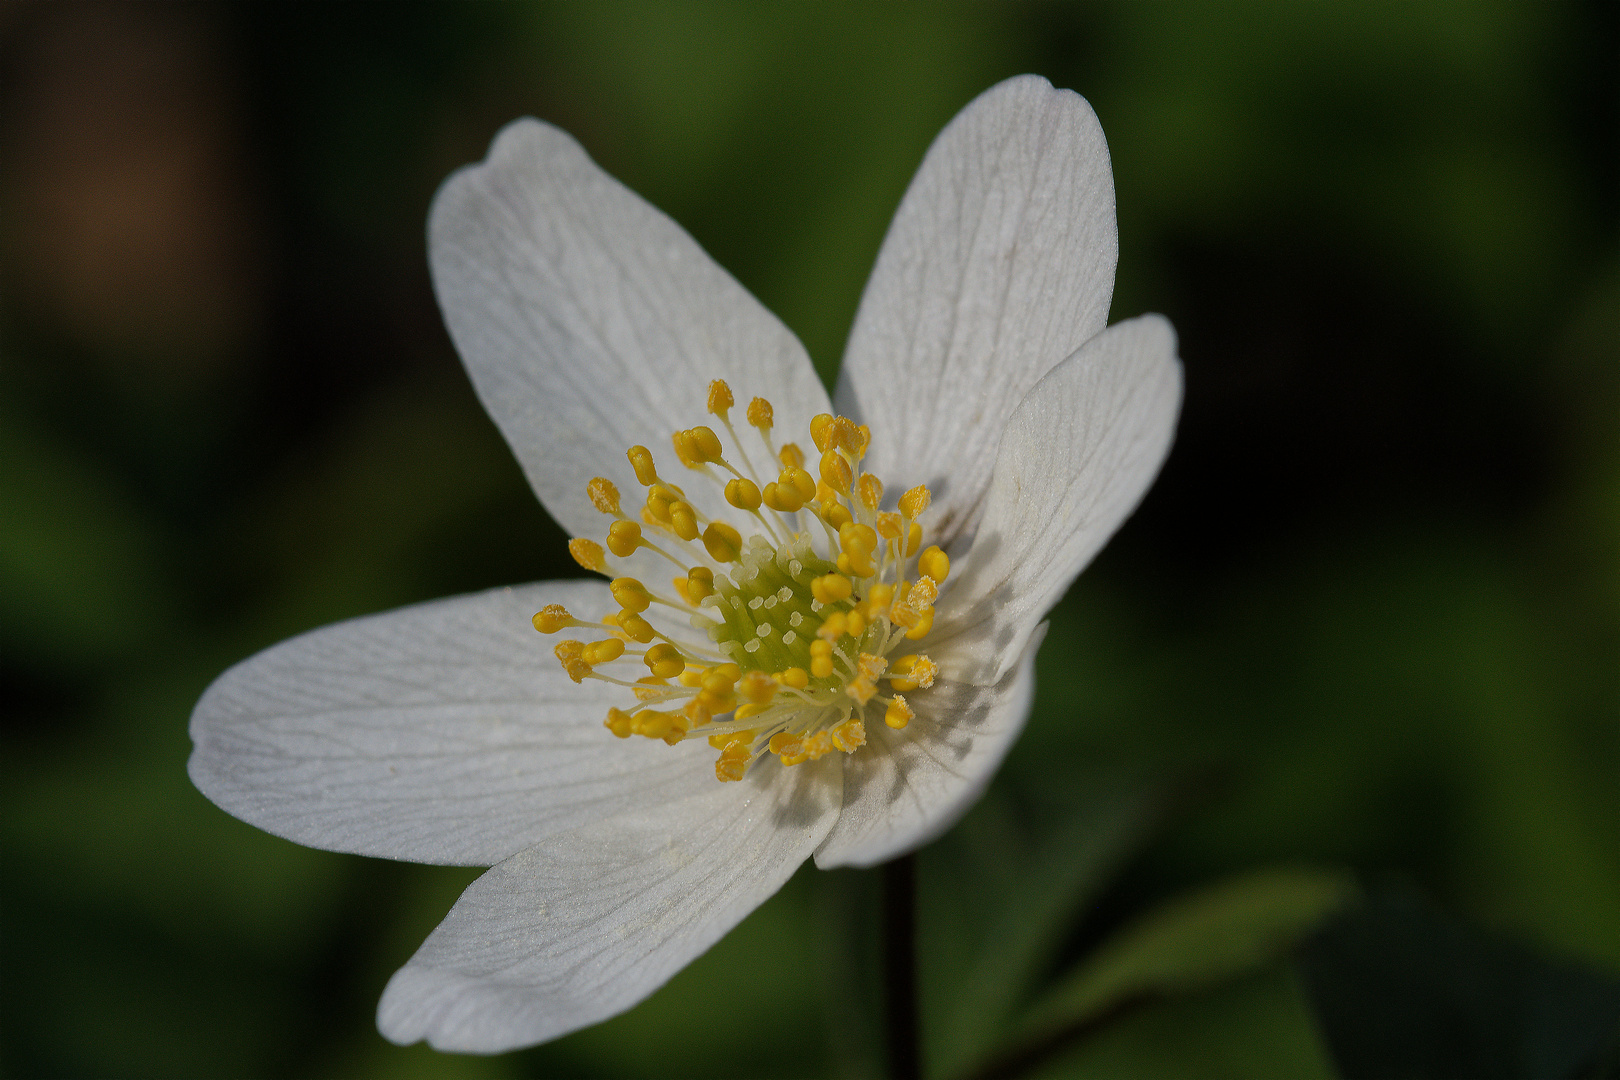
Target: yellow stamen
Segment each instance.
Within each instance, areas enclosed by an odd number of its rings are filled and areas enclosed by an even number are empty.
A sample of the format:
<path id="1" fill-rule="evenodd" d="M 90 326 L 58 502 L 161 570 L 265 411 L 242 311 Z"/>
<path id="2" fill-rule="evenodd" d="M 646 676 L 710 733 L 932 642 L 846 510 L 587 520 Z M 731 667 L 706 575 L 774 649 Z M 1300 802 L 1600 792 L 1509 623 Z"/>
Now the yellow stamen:
<path id="1" fill-rule="evenodd" d="M 797 444 L 788 443 L 783 445 L 778 455 L 780 462 L 784 468 L 791 468 L 802 469 L 805 461 L 804 454 Z"/>
<path id="2" fill-rule="evenodd" d="M 843 455 L 834 450 L 826 450 L 820 460 L 820 474 L 822 481 L 840 495 L 849 493 L 852 478 L 850 465 Z"/>
<path id="3" fill-rule="evenodd" d="M 610 707 L 604 725 L 617 737 L 621 739 L 629 739 L 633 729 L 633 717 L 628 713 L 615 707 Z"/>
<path id="4" fill-rule="evenodd" d="M 702 533 L 703 544 L 710 556 L 720 563 L 739 561 L 741 552 L 741 536 L 735 528 L 723 522 L 712 522 Z"/>
<path id="5" fill-rule="evenodd" d="M 615 600 L 624 609 L 634 613 L 640 613 L 650 605 L 651 599 L 645 587 L 635 578 L 621 577 L 613 580 L 610 584 L 610 591 Z"/>
<path id="6" fill-rule="evenodd" d="M 903 729 L 916 714 L 901 695 L 895 694 L 885 713 L 884 719 L 887 726 L 893 729 Z"/>
<path id="7" fill-rule="evenodd" d="M 658 477 L 651 452 L 645 446 L 637 445 L 631 447 L 627 452 L 628 458 L 635 472 L 638 482 L 644 486 L 650 486 L 658 482 Z"/>
<path id="8" fill-rule="evenodd" d="M 853 594 L 853 584 L 850 579 L 840 574 L 828 574 L 813 579 L 810 586 L 812 597 L 824 604 L 833 604 L 847 599 Z"/>
<path id="9" fill-rule="evenodd" d="M 628 557 L 642 544 L 641 527 L 638 523 L 627 520 L 620 520 L 614 522 L 609 528 L 607 536 L 607 549 L 618 557 Z"/>
<path id="10" fill-rule="evenodd" d="M 660 643 L 649 648 L 644 657 L 644 661 L 653 674 L 661 678 L 671 678 L 679 675 L 685 670 L 685 662 L 677 648 L 670 643 Z"/>
<path id="11" fill-rule="evenodd" d="M 899 510 L 907 518 L 916 519 L 927 509 L 931 502 L 931 493 L 925 485 L 917 485 L 906 492 L 899 500 Z"/>
<path id="12" fill-rule="evenodd" d="M 563 628 L 573 625 L 575 621 L 564 606 L 557 604 L 552 604 L 545 607 L 534 615 L 532 621 L 536 630 L 544 634 L 549 634 L 557 632 Z"/>
<path id="13" fill-rule="evenodd" d="M 834 419 L 832 415 L 823 413 L 815 415 L 810 422 L 810 432 L 812 440 L 818 452 L 826 453 L 832 446 L 830 439 Z"/>
<path id="14" fill-rule="evenodd" d="M 937 583 L 946 581 L 950 570 L 950 559 L 942 549 L 936 545 L 932 545 L 922 552 L 918 559 L 918 572 L 930 578 Z"/>
<path id="15" fill-rule="evenodd" d="M 715 592 L 713 571 L 706 567 L 697 566 L 690 569 L 686 581 L 686 593 L 690 603 L 696 604 Z"/>
<path id="16" fill-rule="evenodd" d="M 728 482 L 725 488 L 725 497 L 728 503 L 734 507 L 751 512 L 757 510 L 761 504 L 762 498 L 759 488 L 750 480 L 742 478 L 734 478 Z"/>
<path id="17" fill-rule="evenodd" d="M 762 397 L 754 397 L 747 407 L 746 416 L 749 424 L 763 431 L 768 431 L 773 427 L 774 412 L 771 403 Z"/>
<path id="18" fill-rule="evenodd" d="M 720 416 L 724 418 L 729 410 L 734 404 L 734 397 L 728 384 L 722 378 L 711 381 L 709 385 L 707 407 L 709 413 Z"/>
<path id="19" fill-rule="evenodd" d="M 587 494 L 595 509 L 604 514 L 615 515 L 620 514 L 620 499 L 618 490 L 612 482 L 602 477 L 595 477 L 587 483 Z"/>
<path id="20" fill-rule="evenodd" d="M 602 547 L 593 541 L 586 538 L 574 538 L 569 541 L 569 550 L 571 555 L 582 568 L 599 573 L 605 572 L 605 559 Z"/>
<path id="21" fill-rule="evenodd" d="M 856 482 L 856 494 L 861 504 L 871 511 L 875 511 L 881 502 L 883 490 L 883 485 L 880 479 L 871 473 L 862 473 Z"/>

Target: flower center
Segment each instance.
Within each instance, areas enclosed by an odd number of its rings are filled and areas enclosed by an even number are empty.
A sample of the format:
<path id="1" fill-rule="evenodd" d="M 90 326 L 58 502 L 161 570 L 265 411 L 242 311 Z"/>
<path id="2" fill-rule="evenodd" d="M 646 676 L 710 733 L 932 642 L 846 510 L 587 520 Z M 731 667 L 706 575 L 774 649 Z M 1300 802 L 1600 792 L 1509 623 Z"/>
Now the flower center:
<path id="1" fill-rule="evenodd" d="M 920 550 L 930 492 L 919 484 L 900 497 L 894 510 L 882 510 L 883 483 L 861 469 L 871 432 L 847 418 L 821 414 L 811 420 L 809 436 L 819 453 L 819 481 L 811 476 L 797 444 L 775 445 L 770 402 L 756 396 L 745 411 L 778 473 L 770 483 L 756 473 L 729 419 L 734 397 L 724 380 L 710 383 L 708 405 L 736 445 L 740 468 L 725 458 L 719 437 L 706 425 L 673 433 L 676 459 L 749 519 L 750 535 L 699 510 L 700 500 L 659 476 L 650 450 L 634 445 L 627 456 L 646 495 L 639 522 L 622 512 L 616 485 L 601 476 L 589 481 L 586 492 L 596 508 L 612 518 L 603 545 L 584 537 L 570 541 L 570 552 L 584 568 L 607 575 L 618 610 L 589 623 L 552 604 L 534 616 L 535 629 L 550 635 L 568 627 L 595 628 L 608 636 L 594 641 L 563 640 L 553 652 L 576 683 L 591 677 L 626 687 L 626 709 L 610 708 L 604 724 L 616 737 L 639 735 L 672 744 L 705 735 L 720 753 L 715 769 L 720 781 L 741 780 L 751 762 L 769 752 L 787 766 L 865 745 L 868 713 L 879 713 L 890 728 L 904 728 L 915 714 L 903 694 L 930 688 L 939 668 L 928 656 L 908 651 L 933 625 L 933 605 L 951 564 L 938 545 Z M 679 569 L 666 596 L 630 576 L 615 575 L 615 562 L 646 548 Z M 707 647 L 671 637 L 658 627 L 669 616 L 680 617 L 709 638 Z M 638 659 L 651 674 L 632 679 Z"/>

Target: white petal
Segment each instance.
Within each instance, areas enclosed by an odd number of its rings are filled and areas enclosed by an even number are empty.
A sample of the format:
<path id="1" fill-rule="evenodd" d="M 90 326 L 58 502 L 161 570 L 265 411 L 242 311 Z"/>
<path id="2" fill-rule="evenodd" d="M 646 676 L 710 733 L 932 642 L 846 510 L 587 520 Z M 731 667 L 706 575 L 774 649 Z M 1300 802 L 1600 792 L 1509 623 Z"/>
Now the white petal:
<path id="1" fill-rule="evenodd" d="M 914 849 L 945 833 L 978 799 L 1026 722 L 1034 690 L 1033 665 L 1045 624 L 1030 639 L 1022 660 L 994 686 L 981 686 L 938 679 L 932 687 L 906 696 L 917 715 L 903 730 L 892 730 L 880 721 L 868 727 L 869 745 L 845 759 L 844 807 L 833 830 L 816 853 L 817 866 L 826 869 L 847 865 L 872 866 Z"/>
<path id="2" fill-rule="evenodd" d="M 534 489 L 556 520 L 577 535 L 599 536 L 608 522 L 587 501 L 583 487 L 592 476 L 608 476 L 633 503 L 637 488 L 624 452 L 638 442 L 653 450 L 666 477 L 684 486 L 687 473 L 674 459 L 669 437 L 678 428 L 713 425 L 731 453 L 730 439 L 706 409 L 709 380 L 726 378 L 739 402 L 732 414 L 749 456 L 761 463 L 766 452 L 742 414 L 752 395 L 773 402 L 779 438 L 806 443 L 808 420 L 829 407 L 826 395 L 796 337 L 710 258 L 681 227 L 597 167 L 569 134 L 530 118 L 511 123 L 496 136 L 485 162 L 458 171 L 442 186 L 430 212 L 429 233 L 434 286 L 449 329 L 484 405 L 500 427 Z"/>
<path id="3" fill-rule="evenodd" d="M 948 673 L 976 683 L 999 680 L 1022 652 L 1024 639 L 1144 497 L 1171 447 L 1183 392 L 1174 329 L 1160 316 L 1148 315 L 1112 326 L 1041 380 L 1013 415 L 998 453 L 984 515 L 972 548 L 948 594 L 939 602 L 931 641 L 948 642 Z"/>
<path id="4" fill-rule="evenodd" d="M 840 786 L 837 764 L 827 760 L 784 770 L 767 755 L 740 784 L 719 784 L 710 773 L 709 788 L 686 800 L 662 805 L 649 796 L 641 813 L 626 814 L 555 837 L 494 867 L 467 890 L 447 917 L 387 986 L 377 1020 L 384 1036 L 403 1045 L 424 1038 L 440 1050 L 492 1053 L 534 1044 L 604 1019 L 636 1004 L 705 950 L 784 883 L 825 835 L 838 810 Z M 725 1002 L 693 1002 L 693 1023 L 717 1023 Z"/>
<path id="5" fill-rule="evenodd" d="M 224 810 L 269 832 L 315 847 L 423 862 L 492 865 L 555 833 L 653 799 L 677 798 L 716 784 L 709 747 L 689 742 L 673 747 L 646 739 L 617 740 L 602 726 L 608 705 L 626 706 L 628 692 L 598 681 L 570 682 L 550 652 L 555 640 L 536 633 L 529 620 L 546 603 L 564 603 L 577 617 L 592 618 L 611 606 L 606 589 L 598 582 L 550 582 L 453 598 L 329 626 L 279 644 L 229 669 L 202 696 L 192 716 L 190 774 L 198 789 Z"/>
<path id="6" fill-rule="evenodd" d="M 1006 420 L 1036 381 L 1105 326 L 1118 256 L 1114 193 L 1107 145 L 1095 115 L 1084 99 L 1033 75 L 1002 82 L 975 99 L 938 135 L 898 209 L 865 292 L 848 345 L 836 397 L 840 411 L 860 417 L 874 432 L 867 465 L 897 492 L 927 482 L 935 498 L 929 526 L 946 540 L 973 528 Z"/>

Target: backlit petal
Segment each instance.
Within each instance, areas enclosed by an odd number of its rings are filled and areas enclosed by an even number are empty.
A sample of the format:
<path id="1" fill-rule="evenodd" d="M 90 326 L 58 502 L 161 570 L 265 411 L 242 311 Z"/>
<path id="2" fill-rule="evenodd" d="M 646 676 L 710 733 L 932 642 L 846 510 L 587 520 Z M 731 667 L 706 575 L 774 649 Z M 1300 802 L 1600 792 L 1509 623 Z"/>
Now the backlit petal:
<path id="1" fill-rule="evenodd" d="M 602 726 L 609 705 L 625 705 L 625 691 L 591 679 L 575 685 L 550 653 L 555 639 L 535 632 L 530 617 L 545 604 L 560 603 L 590 620 L 610 605 L 605 585 L 578 581 L 544 583 L 457 597 L 328 626 L 274 646 L 229 669 L 204 694 L 192 716 L 190 775 L 199 790 L 227 812 L 277 835 L 320 848 L 423 862 L 491 865 L 553 834 L 637 805 L 715 787 L 710 749 L 699 741 L 673 747 L 646 739 L 619 740 Z"/>
<path id="2" fill-rule="evenodd" d="M 1113 325 L 1053 371 L 1034 388 L 1012 417 L 999 451 L 984 514 L 972 550 L 950 592 L 939 602 L 935 624 L 943 670 L 956 678 L 985 683 L 1001 680 L 1023 650 L 1023 641 L 1144 496 L 1170 449 L 1181 401 L 1182 377 L 1173 328 L 1162 316 L 1150 315 Z"/>
<path id="3" fill-rule="evenodd" d="M 451 335 L 485 406 L 501 429 L 542 502 L 565 529 L 598 538 L 607 523 L 586 498 L 584 485 L 597 474 L 613 480 L 633 505 L 640 495 L 624 452 L 635 443 L 650 447 L 668 480 L 685 485 L 689 473 L 675 461 L 669 439 L 674 430 L 708 423 L 726 437 L 705 410 L 710 379 L 725 378 L 742 404 L 757 394 L 773 401 L 777 429 L 801 440 L 810 418 L 830 405 L 799 341 L 671 220 L 596 166 L 572 137 L 549 125 L 528 118 L 508 125 L 495 139 L 485 162 L 458 171 L 443 185 L 430 211 L 429 234 L 434 286 Z M 759 462 L 765 453 L 755 439 L 745 450 Z"/>
<path id="4" fill-rule="evenodd" d="M 837 812 L 840 790 L 837 763 L 826 760 L 789 769 L 762 760 L 740 784 L 716 784 L 710 772 L 706 789 L 687 799 L 663 803 L 649 796 L 644 808 L 555 837 L 496 866 L 470 887 L 442 923 L 389 983 L 379 1008 L 379 1028 L 399 1044 L 425 1039 L 441 1050 L 492 1053 L 540 1042 L 612 1016 L 640 1001 L 706 949 L 785 882 L 826 834 Z M 692 1003 L 724 1014 L 725 1002 Z"/>
<path id="5" fill-rule="evenodd" d="M 1034 687 L 1033 662 L 1045 629 L 1039 628 L 1029 639 L 1022 659 L 996 685 L 980 686 L 940 679 L 930 688 L 907 696 L 917 714 L 904 729 L 894 731 L 880 721 L 866 725 L 870 745 L 845 760 L 845 805 L 832 832 L 815 854 L 818 867 L 872 866 L 912 850 L 946 832 L 979 797 L 1027 720 Z"/>
<path id="6" fill-rule="evenodd" d="M 868 285 L 848 344 L 837 394 L 838 407 L 870 424 L 874 438 L 867 466 L 900 491 L 922 481 L 933 489 L 932 525 L 947 541 L 976 521 L 1006 421 L 1037 381 L 1106 325 L 1117 257 L 1114 193 L 1108 151 L 1098 120 L 1084 99 L 1033 75 L 1001 82 L 968 105 L 937 137 L 900 205 Z"/>

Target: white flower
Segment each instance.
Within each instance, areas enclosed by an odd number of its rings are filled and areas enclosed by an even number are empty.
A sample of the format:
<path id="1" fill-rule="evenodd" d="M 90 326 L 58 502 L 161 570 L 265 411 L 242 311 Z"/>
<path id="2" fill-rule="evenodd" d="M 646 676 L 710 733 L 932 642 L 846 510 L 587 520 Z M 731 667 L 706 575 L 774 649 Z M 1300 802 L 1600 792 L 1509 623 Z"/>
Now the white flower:
<path id="1" fill-rule="evenodd" d="M 229 670 L 201 698 L 191 722 L 193 782 L 217 805 L 267 831 L 317 847 L 391 858 L 491 867 L 386 987 L 378 1024 L 396 1042 L 492 1053 L 552 1038 L 631 1007 L 722 936 L 813 855 L 819 866 L 870 865 L 904 853 L 940 833 L 979 795 L 1027 717 L 1042 617 L 1143 496 L 1170 446 L 1182 391 L 1173 333 L 1156 315 L 1105 327 L 1117 247 L 1113 189 L 1104 135 L 1084 99 L 1028 75 L 992 87 L 945 127 L 905 195 L 866 289 L 843 363 L 835 411 L 853 421 L 813 420 L 834 488 L 854 481 L 846 497 L 821 492 L 825 529 L 792 473 L 786 442 L 809 448 L 813 419 L 834 411 L 799 342 L 673 222 L 598 169 L 566 133 L 529 119 L 508 126 L 484 161 L 444 184 L 431 211 L 430 260 L 448 327 L 485 404 L 553 517 L 626 553 L 608 573 L 635 582 L 549 582 L 463 596 L 326 627 L 273 647 Z M 641 491 L 626 448 L 650 446 L 662 466 L 644 515 L 613 521 L 621 491 Z M 730 390 L 769 399 L 771 427 L 732 432 Z M 725 464 L 687 471 L 670 445 L 689 459 L 716 458 L 699 426 L 723 417 Z M 596 624 L 558 663 L 536 629 Z M 721 580 L 695 620 L 683 602 L 709 590 L 697 565 Z M 722 491 L 732 465 L 754 481 Z"/>

